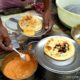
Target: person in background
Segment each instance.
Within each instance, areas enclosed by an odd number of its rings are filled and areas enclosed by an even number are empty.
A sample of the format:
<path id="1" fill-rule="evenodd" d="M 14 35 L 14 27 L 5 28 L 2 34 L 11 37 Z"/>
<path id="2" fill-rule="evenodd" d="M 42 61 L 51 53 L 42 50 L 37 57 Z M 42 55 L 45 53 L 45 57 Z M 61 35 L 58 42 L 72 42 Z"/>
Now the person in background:
<path id="1" fill-rule="evenodd" d="M 43 4 L 43 5 L 40 3 L 36 3 L 36 5 L 34 0 L 0 0 L 0 10 L 5 10 L 11 8 L 19 7 L 20 8 L 24 7 L 24 5 L 33 4 L 32 7 L 33 7 L 37 10 L 36 11 L 40 12 L 43 16 L 44 22 L 43 20 L 43 24 L 46 30 L 47 28 L 48 30 L 49 26 L 52 26 L 53 22 L 51 16 L 51 6 L 52 0 L 42 0 Z M 8 51 L 13 50 L 10 48 L 11 42 L 11 41 L 9 37 L 8 32 L 4 26 L 3 27 L 2 23 L 0 18 L 0 51 L 3 50 Z"/>

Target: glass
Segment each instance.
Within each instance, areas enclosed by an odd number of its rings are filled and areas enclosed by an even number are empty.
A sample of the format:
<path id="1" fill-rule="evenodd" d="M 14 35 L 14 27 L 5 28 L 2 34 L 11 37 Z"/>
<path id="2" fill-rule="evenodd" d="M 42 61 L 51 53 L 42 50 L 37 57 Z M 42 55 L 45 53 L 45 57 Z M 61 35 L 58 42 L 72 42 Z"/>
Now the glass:
<path id="1" fill-rule="evenodd" d="M 76 42 L 80 45 L 80 24 L 76 26 L 71 29 L 71 35 Z"/>

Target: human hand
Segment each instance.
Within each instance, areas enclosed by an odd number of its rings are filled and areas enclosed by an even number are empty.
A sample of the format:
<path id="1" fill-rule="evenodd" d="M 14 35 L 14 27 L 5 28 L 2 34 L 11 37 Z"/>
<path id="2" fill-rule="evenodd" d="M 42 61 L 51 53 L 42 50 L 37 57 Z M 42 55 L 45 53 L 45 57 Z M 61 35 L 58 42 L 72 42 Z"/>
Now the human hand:
<path id="1" fill-rule="evenodd" d="M 44 25 L 45 29 L 48 29 L 50 31 L 53 25 L 53 20 L 52 19 L 51 12 L 52 11 L 48 10 L 44 12 L 43 15 L 43 27 Z"/>
<path id="2" fill-rule="evenodd" d="M 12 50 L 11 45 L 11 41 L 9 37 L 8 32 L 5 27 L 4 28 L 1 24 L 0 27 L 0 50 L 11 51 Z"/>
<path id="3" fill-rule="evenodd" d="M 51 10 L 50 9 L 44 10 L 44 4 L 39 2 L 38 3 L 33 6 L 33 7 L 38 13 L 42 14 L 43 18 L 43 27 L 44 25 L 45 29 L 48 29 L 49 28 L 50 30 L 53 25 L 53 22 L 51 14 Z"/>

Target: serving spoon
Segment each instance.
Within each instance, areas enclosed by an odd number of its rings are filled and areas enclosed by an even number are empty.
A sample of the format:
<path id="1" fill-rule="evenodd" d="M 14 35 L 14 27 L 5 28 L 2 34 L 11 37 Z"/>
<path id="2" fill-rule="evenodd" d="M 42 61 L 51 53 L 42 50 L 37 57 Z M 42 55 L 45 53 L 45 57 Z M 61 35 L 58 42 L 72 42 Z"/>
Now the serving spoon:
<path id="1" fill-rule="evenodd" d="M 12 49 L 19 54 L 20 58 L 25 61 L 26 59 L 26 55 L 20 52 L 15 48 L 13 47 Z"/>

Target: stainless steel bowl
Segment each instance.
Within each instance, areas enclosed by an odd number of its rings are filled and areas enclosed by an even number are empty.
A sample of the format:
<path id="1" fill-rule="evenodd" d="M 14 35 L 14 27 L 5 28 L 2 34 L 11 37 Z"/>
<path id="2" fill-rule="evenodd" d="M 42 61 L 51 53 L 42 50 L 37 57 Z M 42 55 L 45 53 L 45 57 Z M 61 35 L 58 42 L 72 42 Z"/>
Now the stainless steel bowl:
<path id="1" fill-rule="evenodd" d="M 76 72 L 80 70 L 80 61 L 79 54 L 80 56 L 79 52 L 80 53 L 79 49 L 80 50 L 78 45 L 76 44 L 74 40 L 70 39 L 70 40 L 74 45 L 76 49 L 74 50 L 76 50 L 75 53 L 76 55 L 74 60 L 71 64 L 63 66 L 59 66 L 54 64 L 46 58 L 44 53 L 43 48 L 45 44 L 49 39 L 55 37 L 53 36 L 49 36 L 51 37 L 47 37 L 43 39 L 37 44 L 36 49 L 36 54 L 35 54 L 38 61 L 40 65 L 51 72 L 61 74 L 70 74 Z"/>
<path id="2" fill-rule="evenodd" d="M 42 26 L 42 29 L 36 32 L 34 36 L 29 36 L 23 33 L 23 30 L 19 26 L 18 22 L 21 16 L 15 16 L 15 17 L 12 17 L 7 20 L 6 23 L 5 23 L 8 29 L 12 30 L 14 32 L 18 34 L 20 34 L 23 35 L 24 37 L 27 37 L 27 38 L 38 38 L 43 36 L 46 35 L 46 33 L 48 33 L 51 29 L 52 26 L 49 26 L 49 28 L 48 29 L 45 29 L 45 27 L 44 26 Z M 41 20 L 42 20 L 43 23 L 43 18 L 40 15 L 33 15 Z M 12 26 L 12 23 L 14 26 Z M 11 26 L 12 26 L 12 27 Z"/>

